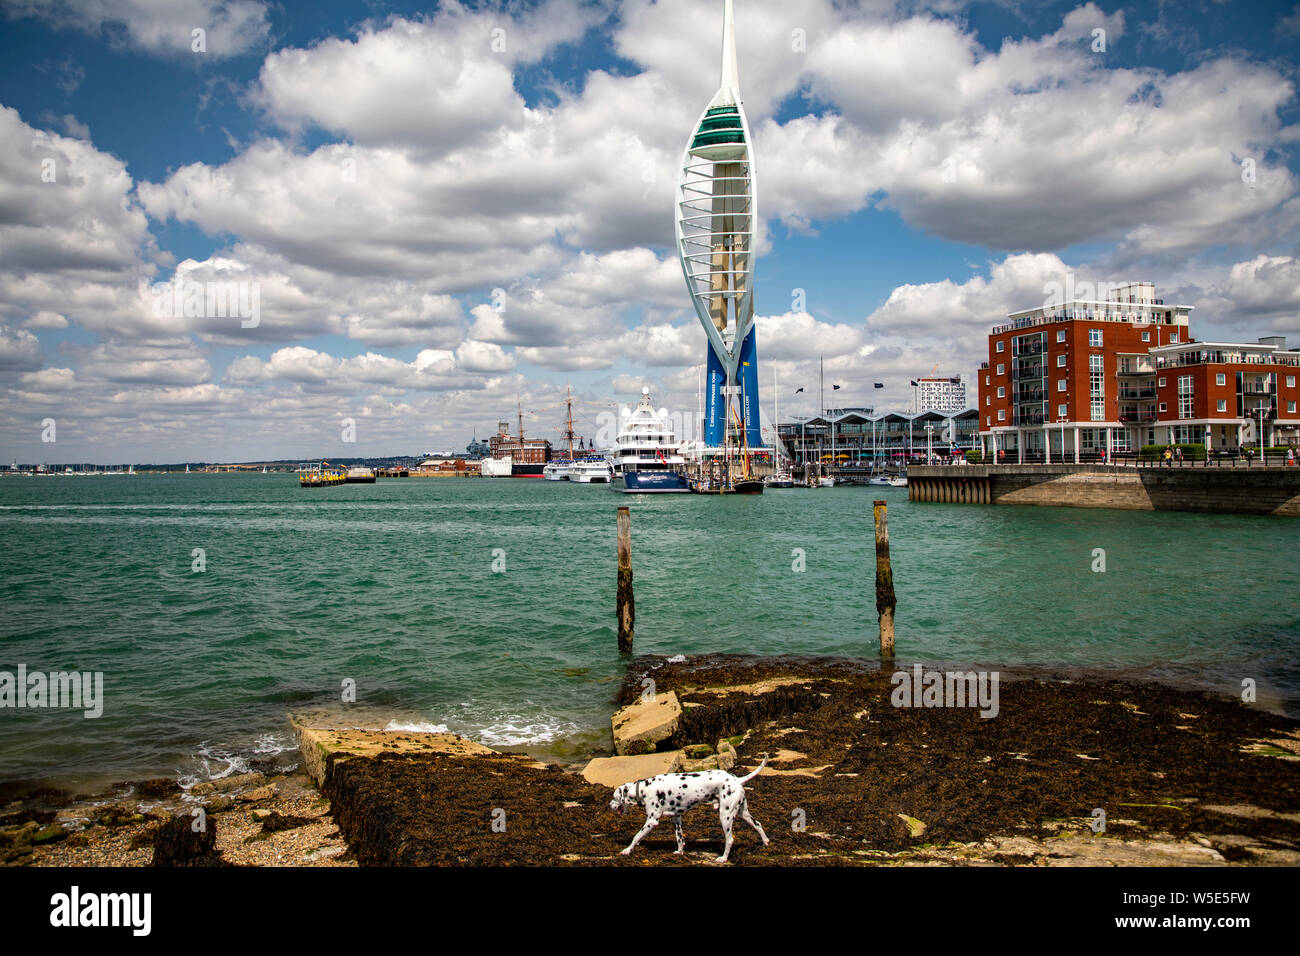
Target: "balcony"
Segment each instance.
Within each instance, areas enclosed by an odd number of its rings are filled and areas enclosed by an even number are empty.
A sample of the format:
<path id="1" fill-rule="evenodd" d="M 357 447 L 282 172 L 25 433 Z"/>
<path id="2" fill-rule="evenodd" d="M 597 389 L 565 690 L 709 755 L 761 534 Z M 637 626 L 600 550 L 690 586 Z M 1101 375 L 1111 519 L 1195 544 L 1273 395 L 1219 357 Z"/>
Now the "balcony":
<path id="1" fill-rule="evenodd" d="M 1038 341 L 1023 343 L 1017 341 L 1013 342 L 1013 348 L 1012 352 L 1013 356 L 1024 355 L 1036 355 L 1041 354 L 1045 349 L 1045 344 L 1040 340 Z"/>
<path id="2" fill-rule="evenodd" d="M 1151 424 L 1157 422 L 1157 415 L 1153 412 L 1140 412 L 1136 413 L 1124 413 L 1120 415 L 1118 419 L 1121 424 Z"/>
<path id="3" fill-rule="evenodd" d="M 1157 394 L 1155 388 L 1141 388 L 1137 389 L 1120 389 L 1118 397 L 1122 400 L 1155 399 Z"/>
<path id="4" fill-rule="evenodd" d="M 1014 415 L 1012 423 L 1017 426 L 1041 425 L 1045 423 L 1047 416 L 1043 413 L 1032 413 L 1018 414 Z"/>
<path id="5" fill-rule="evenodd" d="M 1016 363 L 1013 367 L 1013 377 L 1017 379 L 1027 379 L 1034 378 L 1041 379 L 1045 377 L 1045 365 L 1041 364 L 1025 363 Z"/>
<path id="6" fill-rule="evenodd" d="M 1014 403 L 1018 404 L 1031 403 L 1040 403 L 1047 400 L 1047 393 L 1040 389 L 1034 390 L 1020 390 L 1015 392 L 1013 397 Z"/>
<path id="7" fill-rule="evenodd" d="M 1267 395 L 1271 396 L 1276 394 L 1276 387 L 1272 385 L 1251 385 L 1240 388 L 1241 395 Z"/>

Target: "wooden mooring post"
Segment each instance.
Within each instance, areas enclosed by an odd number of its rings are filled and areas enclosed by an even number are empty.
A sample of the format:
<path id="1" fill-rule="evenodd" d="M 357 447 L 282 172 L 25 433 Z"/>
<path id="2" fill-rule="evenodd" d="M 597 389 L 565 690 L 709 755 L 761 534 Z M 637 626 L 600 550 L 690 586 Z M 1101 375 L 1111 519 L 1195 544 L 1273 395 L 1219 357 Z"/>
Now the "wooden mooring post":
<path id="1" fill-rule="evenodd" d="M 876 605 L 879 617 L 880 652 L 882 660 L 893 661 L 895 648 L 894 617 L 896 602 L 889 552 L 889 543 L 887 519 L 887 506 L 885 500 L 877 500 L 873 502 L 876 556 Z"/>
<path id="2" fill-rule="evenodd" d="M 618 557 L 618 576 L 616 606 L 616 612 L 618 624 L 618 646 L 620 652 L 631 653 L 633 645 L 635 612 L 632 579 L 630 527 L 630 512 L 628 507 L 620 506 L 617 511 Z"/>

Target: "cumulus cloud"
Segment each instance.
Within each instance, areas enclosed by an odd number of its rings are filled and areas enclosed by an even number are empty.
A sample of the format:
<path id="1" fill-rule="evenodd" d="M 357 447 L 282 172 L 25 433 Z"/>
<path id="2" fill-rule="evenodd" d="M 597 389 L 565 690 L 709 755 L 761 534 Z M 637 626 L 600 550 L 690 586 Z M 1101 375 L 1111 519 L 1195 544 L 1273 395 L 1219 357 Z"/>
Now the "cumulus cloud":
<path id="1" fill-rule="evenodd" d="M 25 371 L 39 368 L 43 363 L 43 357 L 39 341 L 35 335 L 23 329 L 13 329 L 6 326 L 0 326 L 0 372 Z"/>
<path id="2" fill-rule="evenodd" d="M 41 311 L 33 315 L 24 322 L 25 327 L 31 329 L 59 329 L 66 328 L 68 324 L 67 318 L 58 313 L 49 311 Z"/>
<path id="3" fill-rule="evenodd" d="M 1193 276 L 1176 287 L 1178 301 L 1194 305 L 1197 311 L 1192 316 L 1192 332 L 1198 338 L 1237 336 L 1247 341 L 1271 333 L 1300 332 L 1300 258 L 1292 256 L 1272 256 L 1261 254 L 1251 259 L 1234 263 L 1225 269 L 1199 269 Z"/>
<path id="4" fill-rule="evenodd" d="M 266 45 L 270 30 L 267 5 L 259 0 L 1 0 L 0 5 L 10 17 L 38 17 L 58 28 L 73 28 L 114 43 L 165 56 L 208 56 L 219 59 L 255 51 Z M 204 29 L 206 54 L 194 53 L 194 29 Z"/>
<path id="5" fill-rule="evenodd" d="M 519 126 L 525 118 L 524 101 L 514 89 L 514 70 L 519 64 L 536 61 L 560 43 L 576 40 L 599 19 L 600 9 L 563 0 L 551 0 L 513 16 L 501 11 L 470 9 L 452 0 L 427 21 L 398 18 L 385 25 L 365 25 L 353 39 L 327 38 L 308 50 L 294 48 L 277 51 L 266 58 L 260 72 L 257 98 L 277 121 L 291 128 L 308 122 L 367 146 L 411 147 L 436 153 L 466 145 L 504 124 Z M 366 81 L 338 83 L 340 77 L 360 77 Z"/>

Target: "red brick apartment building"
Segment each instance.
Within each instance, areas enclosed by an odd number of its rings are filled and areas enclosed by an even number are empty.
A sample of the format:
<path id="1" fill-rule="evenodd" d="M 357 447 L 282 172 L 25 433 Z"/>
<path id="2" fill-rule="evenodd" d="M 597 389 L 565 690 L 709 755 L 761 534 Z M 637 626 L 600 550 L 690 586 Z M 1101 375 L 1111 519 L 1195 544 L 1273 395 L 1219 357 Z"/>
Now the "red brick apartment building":
<path id="1" fill-rule="evenodd" d="M 1006 460 L 1090 461 L 1101 452 L 1132 452 L 1147 444 L 1202 443 L 1220 451 L 1253 442 L 1260 427 L 1269 445 L 1294 443 L 1300 435 L 1300 386 L 1300 351 L 1286 349 L 1283 337 L 1262 338 L 1255 344 L 1198 342 L 1189 335 L 1190 305 L 1168 305 L 1156 297 L 1152 282 L 1120 285 L 1103 299 L 1075 299 L 1009 314 L 1009 323 L 995 327 L 989 336 L 989 360 L 979 369 L 978 384 L 981 441 L 987 454 L 1004 451 Z"/>

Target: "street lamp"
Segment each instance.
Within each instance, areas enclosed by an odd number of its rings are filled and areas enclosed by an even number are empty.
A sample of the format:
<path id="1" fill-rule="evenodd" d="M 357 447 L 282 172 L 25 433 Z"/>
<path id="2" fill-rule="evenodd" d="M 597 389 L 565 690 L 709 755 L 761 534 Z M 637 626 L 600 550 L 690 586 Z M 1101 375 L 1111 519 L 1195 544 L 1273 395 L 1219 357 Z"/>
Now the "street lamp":
<path id="1" fill-rule="evenodd" d="M 1257 406 L 1256 411 L 1259 418 L 1259 426 L 1257 432 L 1257 439 L 1259 443 L 1260 455 L 1261 464 L 1266 464 L 1266 460 L 1264 448 L 1264 430 L 1265 406 Z"/>
<path id="2" fill-rule="evenodd" d="M 927 422 L 924 427 L 927 434 L 927 464 L 933 464 L 932 441 L 932 437 L 935 425 L 931 422 Z"/>

